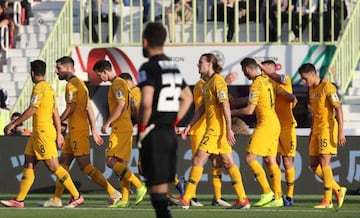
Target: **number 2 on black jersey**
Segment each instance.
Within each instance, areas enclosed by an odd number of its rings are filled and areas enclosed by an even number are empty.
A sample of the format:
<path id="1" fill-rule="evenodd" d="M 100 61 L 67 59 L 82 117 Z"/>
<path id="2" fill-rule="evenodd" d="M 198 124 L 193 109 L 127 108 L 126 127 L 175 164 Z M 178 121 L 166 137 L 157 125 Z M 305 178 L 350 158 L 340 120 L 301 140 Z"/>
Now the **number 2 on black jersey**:
<path id="1" fill-rule="evenodd" d="M 182 82 L 182 77 L 180 74 L 176 73 L 164 73 L 166 74 L 162 74 L 162 88 L 159 93 L 158 103 L 157 106 L 157 110 L 160 112 L 177 112 L 179 108 L 179 100 L 181 89 L 180 87 Z"/>

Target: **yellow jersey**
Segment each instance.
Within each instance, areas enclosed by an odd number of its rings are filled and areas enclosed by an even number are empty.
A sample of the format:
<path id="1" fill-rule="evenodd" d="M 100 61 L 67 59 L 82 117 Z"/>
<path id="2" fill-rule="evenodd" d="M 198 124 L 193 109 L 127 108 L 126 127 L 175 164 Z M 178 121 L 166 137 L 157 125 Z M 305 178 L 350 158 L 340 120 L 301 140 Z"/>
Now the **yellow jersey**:
<path id="1" fill-rule="evenodd" d="M 74 76 L 67 82 L 66 87 L 65 97 L 66 103 L 75 103 L 75 110 L 70 116 L 68 119 L 69 123 L 69 131 L 89 131 L 89 125 L 87 111 L 87 106 L 89 98 L 88 95 L 88 90 L 85 84 L 82 80 L 75 76 Z"/>
<path id="2" fill-rule="evenodd" d="M 331 83 L 327 81 L 321 81 L 317 87 L 313 88 L 309 88 L 309 97 L 310 105 L 312 110 L 313 118 L 313 126 L 312 131 L 316 132 L 322 128 L 326 127 L 331 126 L 336 122 L 335 116 L 336 114 L 334 108 L 335 105 L 340 104 L 340 100 L 337 94 L 337 90 L 335 86 Z"/>
<path id="3" fill-rule="evenodd" d="M 250 86 L 249 95 L 249 103 L 256 105 L 255 112 L 256 113 L 257 127 L 265 125 L 268 126 L 279 125 L 278 117 L 275 111 L 275 101 L 274 90 L 271 82 L 267 75 L 261 75 L 256 78 Z"/>
<path id="4" fill-rule="evenodd" d="M 56 97 L 55 92 L 52 87 L 48 82 L 44 81 L 39 81 L 41 82 L 36 83 L 34 87 L 32 92 L 30 106 L 37 108 L 36 112 L 33 116 L 33 131 L 39 130 L 41 128 L 55 128 L 53 124 L 53 112 L 56 107 L 57 107 L 56 102 Z"/>
<path id="5" fill-rule="evenodd" d="M 116 77 L 112 83 L 109 89 L 108 95 L 109 111 L 111 115 L 115 110 L 118 102 L 120 101 L 124 101 L 125 103 L 123 110 L 120 116 L 111 124 L 112 128 L 112 132 L 131 132 L 133 131 L 133 127 L 131 119 L 131 115 L 130 94 L 130 90 L 128 85 L 126 81 L 120 77 Z"/>
<path id="6" fill-rule="evenodd" d="M 205 81 L 201 79 L 195 84 L 195 85 L 193 89 L 193 97 L 194 101 L 195 111 L 198 110 L 198 109 L 203 102 L 203 87 L 205 83 Z M 205 112 L 193 126 L 192 126 L 189 134 L 192 135 L 202 135 L 205 133 L 206 127 L 205 114 L 206 114 Z"/>
<path id="7" fill-rule="evenodd" d="M 270 79 L 273 85 L 275 94 L 276 94 L 275 103 L 275 110 L 279 120 L 281 126 L 292 126 L 296 127 L 297 123 L 293 115 L 293 110 L 292 103 L 288 102 L 280 93 L 283 89 L 289 93 L 293 93 L 292 85 L 290 76 L 286 75 L 285 74 L 285 78 L 286 78 L 284 83 L 278 83 L 273 80 Z"/>
<path id="8" fill-rule="evenodd" d="M 204 92 L 203 97 L 203 101 L 205 109 L 206 119 L 206 130 L 207 134 L 212 135 L 221 135 L 226 133 L 226 125 L 225 118 L 223 114 L 223 109 L 221 103 L 228 101 L 228 90 L 227 85 L 224 79 L 220 74 L 214 73 L 212 77 L 207 81 L 205 83 L 203 89 Z"/>
<path id="9" fill-rule="evenodd" d="M 139 108 L 141 100 L 141 91 L 139 87 L 135 87 L 131 89 L 131 107 L 132 111 L 136 111 L 140 109 Z"/>

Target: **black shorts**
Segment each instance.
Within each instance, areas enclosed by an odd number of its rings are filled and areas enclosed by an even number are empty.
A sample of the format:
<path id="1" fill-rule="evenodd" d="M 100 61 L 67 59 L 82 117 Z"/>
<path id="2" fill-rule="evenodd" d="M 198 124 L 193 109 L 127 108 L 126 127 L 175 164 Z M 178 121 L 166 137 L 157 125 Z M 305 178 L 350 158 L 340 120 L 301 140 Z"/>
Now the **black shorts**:
<path id="1" fill-rule="evenodd" d="M 175 133 L 173 127 L 166 126 L 168 127 L 155 127 L 145 138 L 142 142 L 142 147 L 140 150 L 140 156 L 142 165 L 143 175 L 145 179 L 148 186 L 161 184 L 166 183 L 170 183 L 174 181 L 176 174 L 177 150 L 177 138 Z"/>

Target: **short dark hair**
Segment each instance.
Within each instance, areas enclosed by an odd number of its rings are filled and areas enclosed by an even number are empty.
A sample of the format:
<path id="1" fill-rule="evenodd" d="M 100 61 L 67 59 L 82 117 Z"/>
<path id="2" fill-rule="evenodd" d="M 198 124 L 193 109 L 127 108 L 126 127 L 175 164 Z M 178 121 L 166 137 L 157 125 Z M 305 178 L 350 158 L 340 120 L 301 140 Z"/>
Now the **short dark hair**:
<path id="1" fill-rule="evenodd" d="M 269 59 L 269 60 L 262 61 L 261 64 L 270 64 L 275 66 L 276 64 L 274 61 Z"/>
<path id="2" fill-rule="evenodd" d="M 314 72 L 316 72 L 315 66 L 311 63 L 305 63 L 301 65 L 298 70 L 299 74 Z"/>
<path id="3" fill-rule="evenodd" d="M 240 63 L 240 64 L 244 69 L 244 67 L 257 68 L 257 64 L 255 60 L 255 59 L 247 57 L 243 59 Z"/>
<path id="4" fill-rule="evenodd" d="M 133 79 L 131 75 L 128 73 L 124 72 L 120 74 L 119 77 L 125 80 L 133 81 Z"/>
<path id="5" fill-rule="evenodd" d="M 112 71 L 112 66 L 110 62 L 106 60 L 100 60 L 96 62 L 93 67 L 93 70 L 97 72 L 101 72 L 105 70 Z"/>
<path id="6" fill-rule="evenodd" d="M 14 116 L 18 116 L 22 115 L 18 112 L 14 112 L 13 114 L 12 112 L 11 118 L 16 117 Z"/>
<path id="7" fill-rule="evenodd" d="M 14 117 L 18 117 L 22 114 L 18 112 L 14 112 L 13 114 L 12 112 L 11 119 L 13 119 Z M 16 126 L 22 126 L 23 124 L 24 123 L 20 123 Z"/>
<path id="8" fill-rule="evenodd" d="M 63 64 L 72 64 L 70 65 L 74 66 L 74 61 L 72 57 L 68 56 L 64 56 L 56 60 L 56 63 Z"/>
<path id="9" fill-rule="evenodd" d="M 163 47 L 165 43 L 166 37 L 167 35 L 166 30 L 162 23 L 156 22 L 149 22 L 146 26 L 143 32 L 143 38 L 148 40 L 149 46 L 149 47 L 153 48 L 154 47 Z"/>
<path id="10" fill-rule="evenodd" d="M 0 0 L 0 7 L 4 9 L 5 5 L 5 3 L 8 1 L 6 0 Z"/>
<path id="11" fill-rule="evenodd" d="M 46 63 L 44 61 L 40 60 L 35 60 L 30 63 L 32 73 L 33 71 L 35 75 L 45 76 L 46 70 Z"/>

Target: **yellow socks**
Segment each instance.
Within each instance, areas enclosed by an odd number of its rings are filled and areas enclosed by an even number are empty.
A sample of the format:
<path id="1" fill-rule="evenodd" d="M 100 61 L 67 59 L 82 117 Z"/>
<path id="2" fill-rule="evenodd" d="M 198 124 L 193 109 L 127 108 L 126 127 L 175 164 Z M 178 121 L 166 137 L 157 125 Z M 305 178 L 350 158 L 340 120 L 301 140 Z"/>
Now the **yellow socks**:
<path id="1" fill-rule="evenodd" d="M 273 164 L 269 166 L 270 177 L 273 191 L 274 191 L 274 195 L 275 199 L 281 199 L 282 197 L 281 179 L 281 171 L 278 165 L 277 164 Z"/>
<path id="2" fill-rule="evenodd" d="M 35 177 L 34 169 L 28 168 L 24 168 L 23 171 L 23 175 L 20 184 L 19 192 L 16 198 L 17 201 L 24 201 L 34 181 Z"/>
<path id="3" fill-rule="evenodd" d="M 100 171 L 96 168 L 93 165 L 89 164 L 83 170 L 84 173 L 90 177 L 96 183 L 105 189 L 110 197 L 114 195 L 115 191 L 115 190 L 112 185 L 108 182 Z"/>
<path id="4" fill-rule="evenodd" d="M 124 201 L 129 201 L 130 197 L 130 183 L 129 181 L 125 179 L 121 179 L 120 183 L 121 187 L 122 196 L 121 200 Z"/>
<path id="5" fill-rule="evenodd" d="M 333 175 L 332 171 L 331 166 L 327 165 L 327 166 L 322 167 L 324 179 L 323 178 L 324 188 L 324 199 L 328 202 L 332 200 L 332 189 Z"/>
<path id="6" fill-rule="evenodd" d="M 266 194 L 270 193 L 272 191 L 266 177 L 265 171 L 264 170 L 257 160 L 255 160 L 249 163 L 248 164 L 253 173 L 254 173 L 255 177 L 263 190 L 263 193 Z"/>
<path id="7" fill-rule="evenodd" d="M 201 167 L 193 166 L 191 169 L 188 182 L 187 183 L 185 191 L 184 198 L 187 202 L 188 201 L 193 197 L 195 196 L 196 192 L 196 188 L 199 181 L 203 172 L 203 167 Z"/>
<path id="8" fill-rule="evenodd" d="M 56 179 L 55 188 L 55 192 L 53 198 L 53 199 L 56 203 L 59 199 L 61 199 L 63 193 L 65 188 L 63 184 L 60 182 L 58 178 Z M 60 165 L 67 171 L 69 170 L 69 166 L 65 165 L 61 165 L 63 164 Z"/>
<path id="9" fill-rule="evenodd" d="M 232 182 L 233 187 L 237 195 L 238 199 L 238 200 L 243 201 L 246 199 L 246 195 L 242 181 L 241 175 L 239 170 L 237 166 L 235 164 L 234 166 L 228 169 L 228 172 Z"/>
<path id="10" fill-rule="evenodd" d="M 59 180 L 63 185 L 69 192 L 72 196 L 75 199 L 79 198 L 80 195 L 71 178 L 70 174 L 61 166 L 54 172 L 54 173 Z"/>
<path id="11" fill-rule="evenodd" d="M 295 168 L 293 167 L 290 168 L 285 170 L 285 176 L 287 187 L 287 196 L 293 198 L 294 189 L 295 173 Z"/>
<path id="12" fill-rule="evenodd" d="M 323 170 L 319 164 L 314 171 L 317 176 L 323 180 L 324 180 L 323 174 Z M 339 192 L 341 187 L 340 186 L 337 182 L 333 179 L 331 187 L 332 187 L 333 191 L 338 192 Z"/>
<path id="13" fill-rule="evenodd" d="M 216 200 L 220 198 L 221 198 L 221 194 L 222 182 L 221 178 L 222 174 L 222 168 L 212 168 L 212 181 L 214 197 Z"/>
<path id="14" fill-rule="evenodd" d="M 143 186 L 143 184 L 128 167 L 128 166 L 120 162 L 116 162 L 113 167 L 112 169 L 121 177 L 119 178 L 125 179 L 132 183 L 136 188 L 139 188 Z"/>

